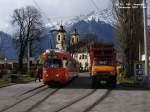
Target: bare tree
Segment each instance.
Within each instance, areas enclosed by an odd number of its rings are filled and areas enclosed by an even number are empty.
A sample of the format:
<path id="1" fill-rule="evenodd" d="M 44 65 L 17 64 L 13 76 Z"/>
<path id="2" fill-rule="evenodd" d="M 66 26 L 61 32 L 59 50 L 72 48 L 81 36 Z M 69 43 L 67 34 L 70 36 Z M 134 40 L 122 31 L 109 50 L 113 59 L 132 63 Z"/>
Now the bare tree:
<path id="1" fill-rule="evenodd" d="M 142 44 L 143 42 L 143 24 L 142 11 L 142 7 L 138 5 L 134 5 L 137 4 L 141 4 L 142 2 L 142 0 L 113 0 L 114 14 L 117 22 L 116 27 L 116 40 L 120 53 L 121 58 L 122 56 L 122 63 L 124 64 L 125 68 L 125 75 L 128 76 L 133 75 L 134 67 L 134 61 L 137 61 L 138 59 L 139 54 L 138 53 L 139 48 L 139 43 Z"/>
<path id="2" fill-rule="evenodd" d="M 27 6 L 27 7 L 14 10 L 12 18 L 12 23 L 17 29 L 16 34 L 15 32 L 15 36 L 16 46 L 18 50 L 18 54 L 19 68 L 22 69 L 23 61 L 23 59 L 26 54 L 26 51 L 28 40 L 30 44 L 30 52 L 31 50 L 30 54 L 32 54 L 32 46 L 34 45 L 35 41 L 39 40 L 40 39 L 41 29 L 42 28 L 41 15 L 39 11 L 35 8 L 32 6 Z"/>

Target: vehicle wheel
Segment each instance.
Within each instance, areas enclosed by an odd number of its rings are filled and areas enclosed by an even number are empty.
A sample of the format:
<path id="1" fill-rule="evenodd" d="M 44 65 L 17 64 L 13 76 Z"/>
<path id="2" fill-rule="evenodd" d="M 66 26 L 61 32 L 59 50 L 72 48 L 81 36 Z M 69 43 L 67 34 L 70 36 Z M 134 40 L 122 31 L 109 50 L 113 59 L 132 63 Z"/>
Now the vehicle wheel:
<path id="1" fill-rule="evenodd" d="M 113 82 L 112 84 L 112 88 L 116 88 L 116 82 Z"/>
<path id="2" fill-rule="evenodd" d="M 92 77 L 92 87 L 93 89 L 97 89 L 98 87 L 98 85 L 95 77 Z"/>
<path id="3" fill-rule="evenodd" d="M 56 84 L 52 83 L 48 83 L 48 87 L 51 88 L 55 88 L 56 86 Z"/>
<path id="4" fill-rule="evenodd" d="M 79 74 L 78 73 L 75 77 L 75 78 L 79 78 Z"/>
<path id="5" fill-rule="evenodd" d="M 52 87 L 51 84 L 48 84 L 48 88 L 51 88 Z"/>
<path id="6" fill-rule="evenodd" d="M 116 88 L 116 82 L 117 84 L 116 77 L 116 76 L 112 77 L 111 78 L 111 86 L 112 88 Z"/>

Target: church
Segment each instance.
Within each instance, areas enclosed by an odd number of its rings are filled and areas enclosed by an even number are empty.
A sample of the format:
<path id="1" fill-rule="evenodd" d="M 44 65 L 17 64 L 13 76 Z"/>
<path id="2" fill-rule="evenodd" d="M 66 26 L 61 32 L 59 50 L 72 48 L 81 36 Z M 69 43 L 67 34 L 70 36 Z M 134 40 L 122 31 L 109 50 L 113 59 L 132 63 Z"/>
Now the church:
<path id="1" fill-rule="evenodd" d="M 80 38 L 79 34 L 76 29 L 70 34 L 69 33 L 69 37 L 66 31 L 62 25 L 61 25 L 59 29 L 58 31 L 57 29 L 56 38 L 56 49 L 68 51 L 70 52 L 73 58 L 77 60 L 80 64 L 80 71 L 88 71 L 88 70 L 90 63 L 90 57 L 89 53 L 88 53 L 86 48 L 81 47 L 77 44 L 80 42 Z"/>

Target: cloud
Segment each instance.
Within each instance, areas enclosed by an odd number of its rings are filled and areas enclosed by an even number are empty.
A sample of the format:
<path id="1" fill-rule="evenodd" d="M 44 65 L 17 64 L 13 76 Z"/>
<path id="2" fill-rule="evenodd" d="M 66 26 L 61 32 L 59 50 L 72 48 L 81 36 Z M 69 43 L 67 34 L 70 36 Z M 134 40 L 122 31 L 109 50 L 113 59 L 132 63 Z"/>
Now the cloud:
<path id="1" fill-rule="evenodd" d="M 62 20 L 67 18 L 71 18 L 72 17 L 81 15 L 86 14 L 94 10 L 97 10 L 96 7 L 97 6 L 99 9 L 100 10 L 111 6 L 111 0 L 4 0 L 0 0 L 0 30 L 7 31 L 11 30 L 10 29 L 10 24 L 11 16 L 13 12 L 14 9 L 24 7 L 28 5 L 32 5 L 39 9 L 43 14 L 44 22 L 45 20 L 45 23 L 48 18 L 52 20 L 62 19 Z M 150 0 L 147 0 L 148 4 L 148 12 L 150 9 Z M 92 1 L 94 1 L 96 5 L 95 7 L 94 3 L 93 5 Z M 150 12 L 147 13 L 150 15 Z"/>
<path id="2" fill-rule="evenodd" d="M 92 0 L 0 0 L 0 30 L 6 30 L 9 26 L 10 19 L 14 9 L 24 7 L 28 5 L 32 5 L 39 9 L 39 10 L 41 9 L 42 14 L 43 12 L 43 17 L 46 18 L 58 19 L 62 19 L 74 16 L 77 16 L 81 14 L 86 14 L 93 10 L 96 10 L 94 6 L 91 1 Z M 97 5 L 100 8 L 98 9 L 102 9 L 106 7 L 107 7 L 110 1 L 111 0 L 105 0 L 105 3 L 104 0 L 93 0 Z"/>

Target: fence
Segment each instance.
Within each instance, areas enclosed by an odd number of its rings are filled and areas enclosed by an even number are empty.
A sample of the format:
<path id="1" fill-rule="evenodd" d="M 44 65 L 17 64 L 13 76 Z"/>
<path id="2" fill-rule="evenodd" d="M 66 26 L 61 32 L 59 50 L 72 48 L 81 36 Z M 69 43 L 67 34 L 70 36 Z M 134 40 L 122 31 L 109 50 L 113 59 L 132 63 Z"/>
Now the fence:
<path id="1" fill-rule="evenodd" d="M 10 73 L 13 69 L 13 63 L 9 64 L 7 63 L 0 63 L 0 78 L 2 78 L 4 74 L 6 74 Z"/>

